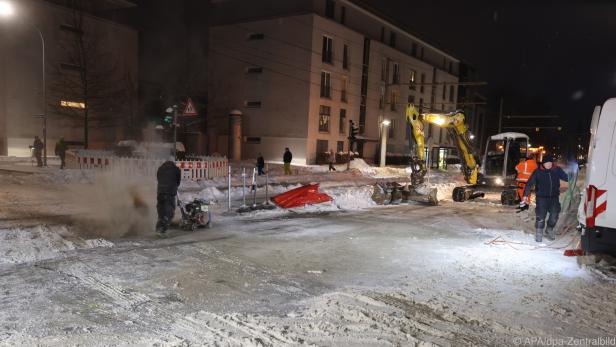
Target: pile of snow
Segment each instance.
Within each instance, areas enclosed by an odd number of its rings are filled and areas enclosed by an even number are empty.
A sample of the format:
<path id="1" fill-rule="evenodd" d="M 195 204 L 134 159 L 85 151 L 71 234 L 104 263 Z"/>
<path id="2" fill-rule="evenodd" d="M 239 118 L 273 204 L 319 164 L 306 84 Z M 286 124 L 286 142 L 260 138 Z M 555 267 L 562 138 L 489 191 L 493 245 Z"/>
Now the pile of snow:
<path id="1" fill-rule="evenodd" d="M 408 177 L 409 173 L 408 173 L 406 168 L 384 167 L 383 168 L 371 166 L 362 159 L 357 158 L 352 160 L 350 166 L 353 169 L 357 169 L 363 174 L 370 177 L 375 178 L 389 178 L 404 177 Z"/>
<path id="2" fill-rule="evenodd" d="M 228 199 L 228 189 L 220 189 L 214 186 L 206 186 L 197 192 L 186 191 L 180 192 L 181 199 L 185 201 L 190 201 L 197 198 L 212 202 L 220 202 Z M 249 182 L 247 185 L 244 189 L 241 187 L 231 187 L 231 200 L 237 200 L 241 199 L 245 195 L 247 200 L 251 201 L 253 193 Z M 279 185 L 268 185 L 268 192 L 270 198 L 277 195 L 302 186 L 301 184 L 295 184 L 287 186 Z M 265 191 L 265 187 L 259 185 L 258 190 L 259 198 Z M 181 189 L 186 189 L 186 186 L 182 185 Z"/>
<path id="3" fill-rule="evenodd" d="M 461 173 L 458 168 L 454 168 L 453 164 L 448 171 L 431 170 L 424 178 L 424 183 L 420 185 L 416 188 L 416 191 L 421 194 L 428 194 L 432 189 L 437 188 L 437 197 L 439 201 L 444 200 L 452 200 L 453 191 L 455 187 L 462 186 L 466 184 Z"/>
<path id="4" fill-rule="evenodd" d="M 54 227 L 39 226 L 32 228 L 21 228 L 0 230 L 0 264 L 16 264 L 58 258 L 68 251 L 79 249 L 84 249 L 104 247 L 113 247 L 113 243 L 102 239 L 97 239 L 85 240 L 76 237 L 64 226 Z"/>
<path id="5" fill-rule="evenodd" d="M 327 194 L 333 198 L 333 203 L 341 209 L 350 210 L 356 210 L 371 207 L 377 204 L 371 199 L 374 192 L 374 186 L 369 186 L 353 187 L 334 187 L 321 189 L 322 192 Z"/>

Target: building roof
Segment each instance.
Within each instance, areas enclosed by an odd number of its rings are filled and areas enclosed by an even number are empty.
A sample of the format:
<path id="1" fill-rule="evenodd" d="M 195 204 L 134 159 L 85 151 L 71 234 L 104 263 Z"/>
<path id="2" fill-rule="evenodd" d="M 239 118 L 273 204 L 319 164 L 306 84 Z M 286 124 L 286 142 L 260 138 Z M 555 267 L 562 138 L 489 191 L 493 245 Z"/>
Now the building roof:
<path id="1" fill-rule="evenodd" d="M 345 4 L 353 6 L 357 9 L 371 16 L 376 19 L 386 23 L 390 25 L 419 43 L 434 50 L 452 60 L 456 62 L 460 62 L 460 59 L 455 57 L 453 54 L 431 43 L 428 43 L 428 40 L 420 35 L 416 34 L 416 31 L 412 29 L 407 25 L 400 22 L 386 15 L 381 11 L 368 4 L 361 0 L 339 0 Z"/>

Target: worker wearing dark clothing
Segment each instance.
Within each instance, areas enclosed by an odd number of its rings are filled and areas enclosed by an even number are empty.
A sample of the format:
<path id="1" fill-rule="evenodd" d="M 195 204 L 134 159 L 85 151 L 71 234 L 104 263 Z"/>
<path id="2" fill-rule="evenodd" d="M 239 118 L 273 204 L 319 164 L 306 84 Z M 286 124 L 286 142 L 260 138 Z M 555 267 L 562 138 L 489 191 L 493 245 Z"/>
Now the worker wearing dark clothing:
<path id="1" fill-rule="evenodd" d="M 336 169 L 334 166 L 334 165 L 336 162 L 336 155 L 333 150 L 330 150 L 328 153 L 328 160 L 329 166 L 328 170 L 331 171 L 336 171 Z"/>
<path id="2" fill-rule="evenodd" d="M 286 175 L 290 175 L 292 174 L 291 167 L 292 158 L 292 154 L 289 149 L 290 148 L 285 148 L 285 151 L 283 156 L 284 170 L 284 174 Z"/>
<path id="3" fill-rule="evenodd" d="M 33 151 L 37 161 L 37 165 L 38 167 L 42 167 L 43 166 L 42 155 L 44 145 L 43 143 L 38 136 L 35 136 L 35 139 L 33 145 Z"/>
<path id="4" fill-rule="evenodd" d="M 568 182 L 568 176 L 561 168 L 554 165 L 552 156 L 548 154 L 544 158 L 542 162 L 543 169 L 536 169 L 531 175 L 524 190 L 524 198 L 520 205 L 522 207 L 528 204 L 528 197 L 532 188 L 536 186 L 535 195 L 536 193 L 536 207 L 535 211 L 536 217 L 536 233 L 535 237 L 537 242 L 541 242 L 544 228 L 545 228 L 547 215 L 550 214 L 547 223 L 547 237 L 551 240 L 555 239 L 554 227 L 557 223 L 561 207 L 559 202 L 560 188 L 560 180 Z"/>
<path id="5" fill-rule="evenodd" d="M 181 181 L 181 172 L 180 170 L 173 161 L 167 161 L 161 165 L 157 171 L 157 203 L 158 221 L 156 227 L 157 232 L 164 234 L 173 218 L 175 212 L 177 195 L 177 191 Z"/>
<path id="6" fill-rule="evenodd" d="M 259 176 L 265 174 L 264 171 L 265 162 L 263 157 L 260 152 L 259 155 L 257 159 L 257 164 L 258 174 Z"/>
<path id="7" fill-rule="evenodd" d="M 65 167 L 65 160 L 67 148 L 67 144 L 64 142 L 64 138 L 62 136 L 56 144 L 55 149 L 55 154 L 58 155 L 61 161 L 61 167 L 59 168 L 64 169 Z"/>

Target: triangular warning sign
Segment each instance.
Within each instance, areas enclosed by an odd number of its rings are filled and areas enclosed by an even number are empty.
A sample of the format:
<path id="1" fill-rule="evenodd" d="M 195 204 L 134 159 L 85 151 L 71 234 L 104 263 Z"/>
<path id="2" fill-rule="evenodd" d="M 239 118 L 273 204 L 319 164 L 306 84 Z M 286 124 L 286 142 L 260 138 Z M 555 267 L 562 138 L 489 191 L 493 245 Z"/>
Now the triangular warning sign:
<path id="1" fill-rule="evenodd" d="M 197 116 L 198 114 L 198 113 L 195 107 L 191 98 L 189 97 L 187 101 L 185 109 L 184 108 L 183 115 L 186 116 Z"/>

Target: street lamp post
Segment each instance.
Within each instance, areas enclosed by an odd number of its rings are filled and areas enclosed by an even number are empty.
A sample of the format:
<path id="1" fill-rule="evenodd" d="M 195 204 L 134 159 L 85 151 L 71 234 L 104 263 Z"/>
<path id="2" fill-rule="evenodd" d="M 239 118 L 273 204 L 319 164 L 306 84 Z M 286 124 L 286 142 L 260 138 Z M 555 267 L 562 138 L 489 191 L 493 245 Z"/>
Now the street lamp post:
<path id="1" fill-rule="evenodd" d="M 390 126 L 390 121 L 388 120 L 384 120 L 381 124 L 381 140 L 380 163 L 380 167 L 385 167 L 386 161 L 386 151 L 387 131 L 389 124 Z"/>
<path id="2" fill-rule="evenodd" d="M 174 160 L 177 160 L 177 131 L 178 123 L 177 125 L 178 111 L 178 105 L 174 105 L 166 109 L 167 113 L 173 113 L 173 148 L 172 152 L 174 157 Z"/>
<path id="3" fill-rule="evenodd" d="M 43 165 L 47 167 L 47 115 L 46 108 L 47 110 L 46 97 L 46 67 L 45 46 L 45 42 L 44 37 L 41 30 L 35 25 L 31 23 L 28 23 L 31 27 L 35 29 L 39 36 L 41 41 L 42 53 L 42 85 L 43 107 L 43 111 L 41 115 L 35 116 L 43 119 L 43 142 L 44 146 L 43 151 Z M 14 16 L 15 10 L 11 3 L 7 1 L 0 1 L 0 17 L 4 17 L 6 18 Z"/>

